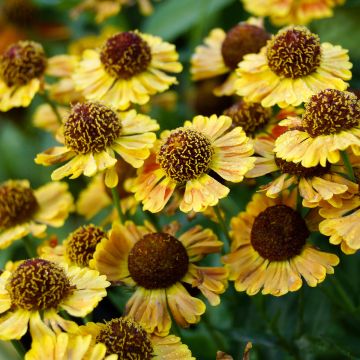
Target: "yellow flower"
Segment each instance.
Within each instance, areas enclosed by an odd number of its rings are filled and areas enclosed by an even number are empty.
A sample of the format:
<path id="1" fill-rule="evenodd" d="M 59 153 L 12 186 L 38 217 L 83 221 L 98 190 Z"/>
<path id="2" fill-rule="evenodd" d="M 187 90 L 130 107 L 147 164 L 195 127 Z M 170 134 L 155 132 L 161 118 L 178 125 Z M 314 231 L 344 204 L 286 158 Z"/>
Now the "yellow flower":
<path id="1" fill-rule="evenodd" d="M 136 288 L 135 292 L 128 301 L 126 307 L 126 313 L 137 321 L 148 331 L 164 337 L 169 331 L 171 324 L 170 312 L 177 323 L 181 326 L 185 327 L 200 321 L 200 317 L 205 311 L 206 307 L 203 301 L 190 295 L 182 283 L 186 283 L 198 288 L 209 301 L 211 305 L 217 305 L 221 302 L 219 295 L 225 291 L 227 283 L 227 271 L 221 267 L 206 267 L 195 265 L 195 262 L 199 261 L 208 254 L 219 252 L 222 244 L 210 229 L 203 229 L 199 226 L 194 227 L 187 231 L 177 238 L 168 232 L 158 232 L 148 224 L 140 227 L 131 222 L 123 224 L 114 223 L 108 239 L 103 239 L 97 247 L 90 265 L 102 274 L 106 275 L 108 280 Z"/>
<path id="2" fill-rule="evenodd" d="M 231 95 L 235 93 L 236 89 L 234 85 L 236 78 L 235 70 L 239 62 L 243 59 L 244 55 L 251 53 L 257 53 L 265 44 L 270 37 L 263 27 L 262 20 L 251 18 L 248 21 L 239 23 L 227 32 L 219 28 L 213 29 L 204 41 L 205 45 L 201 45 L 197 46 L 191 60 L 191 73 L 194 81 L 215 77 L 222 74 L 230 73 L 225 82 L 214 89 L 214 94 L 218 96 Z"/>
<path id="3" fill-rule="evenodd" d="M 242 181 L 246 172 L 254 166 L 253 147 L 240 126 L 228 131 L 232 124 L 231 117 L 213 115 L 210 117 L 196 116 L 192 122 L 186 120 L 185 125 L 172 131 L 163 132 L 163 141 L 157 143 L 148 159 L 144 162 L 144 167 L 139 170 L 138 176 L 131 188 L 137 200 L 143 202 L 145 211 L 157 212 L 163 209 L 176 188 L 182 187 L 184 192 L 180 206 L 180 210 L 184 212 L 195 211 L 204 211 L 206 207 L 216 205 L 219 199 L 226 197 L 229 192 L 228 188 L 215 179 L 214 172 L 226 181 L 237 182 Z"/>
<path id="4" fill-rule="evenodd" d="M 222 258 L 229 271 L 229 280 L 235 281 L 235 290 L 240 291 L 246 291 L 248 295 L 256 295 L 262 288 L 262 294 L 270 294 L 276 296 L 280 296 L 290 292 L 297 291 L 302 285 L 302 276 L 309 286 L 313 287 L 324 280 L 327 274 L 332 274 L 334 271 L 333 267 L 339 263 L 338 256 L 317 250 L 314 246 L 306 243 L 308 237 L 310 233 L 304 220 L 296 210 L 296 196 L 289 195 L 289 193 L 284 193 L 282 198 L 272 199 L 262 194 L 255 194 L 252 200 L 247 206 L 246 211 L 239 214 L 231 220 L 231 252 Z"/>
<path id="5" fill-rule="evenodd" d="M 269 16 L 272 23 L 278 26 L 293 24 L 304 25 L 316 19 L 324 18 L 333 16 L 333 7 L 343 4 L 346 0 L 242 0 L 244 6 L 247 11 L 257 16 Z"/>
<path id="6" fill-rule="evenodd" d="M 82 174 L 92 177 L 99 172 L 105 171 L 105 182 L 108 187 L 115 187 L 118 182 L 118 178 L 115 167 L 117 162 L 115 152 L 134 167 L 138 168 L 143 165 L 144 160 L 148 157 L 156 137 L 154 133 L 159 127 L 156 121 L 145 115 L 137 114 L 135 110 L 118 113 L 106 106 L 99 103 L 87 102 L 74 105 L 69 115 L 63 126 L 63 134 L 65 146 L 51 148 L 44 152 L 37 155 L 34 162 L 47 166 L 70 160 L 70 161 L 52 173 L 52 180 L 58 180 L 68 176 L 73 179 L 78 177 Z"/>
<path id="7" fill-rule="evenodd" d="M 329 88 L 344 90 L 349 86 L 344 80 L 348 80 L 352 77 L 350 70 L 352 66 L 346 51 L 339 46 L 334 46 L 329 43 L 321 44 L 318 36 L 312 33 L 305 27 L 296 26 L 282 29 L 262 48 L 259 54 L 253 54 L 245 55 L 244 59 L 238 66 L 237 73 L 239 77 L 235 84 L 238 95 L 244 96 L 246 101 L 259 102 L 266 107 L 272 106 L 276 104 L 283 108 L 290 105 L 297 106 L 319 91 Z"/>
<path id="8" fill-rule="evenodd" d="M 115 34 L 107 40 L 100 50 L 86 50 L 83 54 L 83 58 L 76 69 L 73 77 L 77 87 L 87 99 L 103 101 L 117 109 L 123 110 L 128 108 L 131 103 L 144 104 L 149 101 L 149 96 L 167 90 L 171 84 L 176 83 L 176 78 L 169 76 L 165 72 L 179 72 L 183 69 L 178 61 L 178 56 L 174 45 L 164 42 L 158 37 L 134 31 Z"/>
<path id="9" fill-rule="evenodd" d="M 278 197 L 284 190 L 296 185 L 303 200 L 302 201 L 303 206 L 313 208 L 319 206 L 320 202 L 326 201 L 333 206 L 342 207 L 342 200 L 351 197 L 358 192 L 358 185 L 345 177 L 346 169 L 341 163 L 334 165 L 328 163 L 324 166 L 319 165 L 305 168 L 300 163 L 296 163 L 278 158 L 274 152 L 275 139 L 269 137 L 257 139 L 254 145 L 255 152 L 261 156 L 256 157 L 255 167 L 248 172 L 245 177 L 253 178 L 276 172 L 280 172 L 280 174 L 267 184 L 260 187 L 260 191 L 266 191 L 266 195 L 273 198 Z"/>
<path id="10" fill-rule="evenodd" d="M 93 346 L 93 340 L 91 335 L 79 335 L 63 333 L 64 332 L 55 333 L 48 328 L 41 320 L 39 313 L 36 313 L 33 317 L 31 324 L 31 331 L 33 338 L 31 349 L 25 354 L 25 360 L 57 360 L 61 359 L 65 360 L 69 359 L 84 360 L 114 360 L 118 359 L 117 355 L 106 356 L 106 346 L 100 342 Z"/>
<path id="11" fill-rule="evenodd" d="M 88 323 L 84 326 L 80 327 L 78 332 L 82 335 L 91 335 L 92 339 L 96 339 L 96 343 L 101 343 L 105 345 L 107 349 L 106 355 L 115 354 L 121 357 L 118 359 L 165 360 L 195 360 L 187 346 L 181 343 L 181 339 L 173 335 L 161 337 L 155 335 L 147 332 L 140 324 L 130 317 L 126 316 L 117 318 L 105 323 Z"/>
<path id="12" fill-rule="evenodd" d="M 73 198 L 69 191 L 66 183 L 57 182 L 49 183 L 41 187 L 36 190 L 32 190 L 27 180 L 10 180 L 0 185 L 0 249 L 6 248 L 14 241 L 31 234 L 37 237 L 41 237 L 45 236 L 47 225 L 55 227 L 61 227 L 68 216 L 69 212 L 73 210 Z"/>
<path id="13" fill-rule="evenodd" d="M 355 155 L 360 155 L 360 102 L 355 94 L 349 92 L 330 89 L 326 89 L 313 96 L 307 104 L 302 119 L 292 118 L 285 120 L 283 124 L 292 128 L 276 139 L 276 145 L 274 150 L 279 158 L 297 163 L 301 163 L 303 167 L 312 167 L 320 164 L 325 167 L 327 162 L 336 163 L 340 160 L 340 151 L 351 148 Z"/>
<path id="14" fill-rule="evenodd" d="M 48 104 L 45 103 L 38 106 L 35 111 L 33 115 L 33 124 L 34 126 L 49 132 L 53 135 L 57 137 L 59 131 L 61 132 L 61 124 L 57 116 L 52 107 Z M 60 115 L 64 118 L 68 113 L 68 108 L 62 106 L 58 106 L 57 109 Z"/>
<path id="15" fill-rule="evenodd" d="M 0 340 L 20 339 L 27 331 L 29 321 L 31 326 L 41 313 L 47 324 L 57 331 L 61 328 L 67 331 L 73 331 L 77 327 L 74 322 L 62 319 L 57 313 L 61 309 L 76 317 L 83 317 L 92 311 L 106 294 L 106 289 L 110 284 L 103 275 L 99 275 L 97 271 L 73 266 L 69 267 L 65 264 L 58 264 L 42 259 L 35 258 L 24 261 L 12 271 L 4 271 L 0 276 Z"/>

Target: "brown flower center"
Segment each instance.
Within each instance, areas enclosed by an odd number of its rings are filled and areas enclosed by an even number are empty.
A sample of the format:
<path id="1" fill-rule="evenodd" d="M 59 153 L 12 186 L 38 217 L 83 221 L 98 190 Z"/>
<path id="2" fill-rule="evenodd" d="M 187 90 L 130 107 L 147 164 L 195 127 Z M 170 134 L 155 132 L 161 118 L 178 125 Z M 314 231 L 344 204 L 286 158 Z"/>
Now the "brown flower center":
<path id="1" fill-rule="evenodd" d="M 70 283 L 63 268 L 52 262 L 41 259 L 31 259 L 25 261 L 17 268 L 8 281 L 6 287 L 9 293 L 13 305 L 19 308 L 31 311 L 44 310 L 58 307 L 62 300 L 72 292 L 74 288 Z"/>
<path id="2" fill-rule="evenodd" d="M 131 276 L 137 284 L 147 289 L 155 289 L 166 288 L 178 282 L 187 273 L 189 261 L 186 250 L 181 242 L 169 234 L 163 233 L 153 233 L 146 235 L 135 244 L 128 256 L 128 268 Z"/>
<path id="3" fill-rule="evenodd" d="M 76 230 L 67 238 L 66 249 L 66 255 L 71 261 L 77 265 L 82 266 L 88 266 L 91 259 L 92 259 L 97 245 L 102 239 L 107 237 L 106 233 L 100 228 L 94 225 L 90 224 L 90 225 L 81 226 Z"/>
<path id="4" fill-rule="evenodd" d="M 233 126 L 241 126 L 245 132 L 249 136 L 254 135 L 257 131 L 262 129 L 265 125 L 269 123 L 272 113 L 271 108 L 266 108 L 262 107 L 260 103 L 251 103 L 241 100 L 224 111 L 224 115 L 226 115 L 233 119 Z"/>
<path id="5" fill-rule="evenodd" d="M 107 323 L 103 326 L 96 339 L 97 342 L 105 344 L 107 350 L 106 355 L 117 354 L 120 360 L 148 360 L 153 359 L 153 347 L 148 335 L 142 327 L 134 321 L 130 319 L 120 318 L 116 318 Z"/>
<path id="6" fill-rule="evenodd" d="M 0 75 L 3 80 L 9 87 L 14 86 L 21 86 L 26 84 L 33 79 L 41 77 L 44 73 L 47 62 L 43 48 L 40 44 L 30 41 L 20 41 L 9 46 L 1 56 L 0 61 Z"/>
<path id="7" fill-rule="evenodd" d="M 266 45 L 267 40 L 270 38 L 269 34 L 261 27 L 244 23 L 242 23 L 237 25 L 228 31 L 225 40 L 223 41 L 221 50 L 223 59 L 225 64 L 231 69 L 236 69 L 238 63 L 243 59 L 244 55 L 251 53 L 258 53 L 261 48 Z"/>
<path id="8" fill-rule="evenodd" d="M 302 250 L 310 233 L 304 220 L 298 212 L 285 205 L 276 205 L 267 208 L 256 217 L 251 232 L 251 243 L 253 247 L 262 257 L 271 261 L 282 261 L 287 260 L 301 253 Z"/>
<path id="9" fill-rule="evenodd" d="M 98 103 L 87 102 L 85 103 L 79 103 L 72 107 L 70 115 L 64 125 L 64 129 L 65 145 L 76 152 L 84 154 L 91 152 L 102 152 L 107 146 L 111 146 L 116 138 L 119 136 L 122 128 L 121 123 L 116 113 L 108 107 Z"/>
<path id="10" fill-rule="evenodd" d="M 141 36 L 134 32 L 124 32 L 111 36 L 106 42 L 101 51 L 100 59 L 106 71 L 112 76 L 122 79 L 129 79 L 135 75 L 139 74 L 147 69 L 152 57 L 150 48 L 146 41 L 143 40 Z"/>
<path id="11" fill-rule="evenodd" d="M 286 173 L 288 174 L 307 178 L 317 176 L 321 176 L 329 172 L 330 164 L 326 164 L 328 165 L 324 167 L 320 165 L 319 165 L 312 167 L 307 168 L 302 166 L 301 163 L 299 163 L 289 162 L 283 159 L 279 158 L 275 156 L 275 162 L 276 164 L 279 168 L 282 173 Z"/>
<path id="12" fill-rule="evenodd" d="M 312 73 L 318 68 L 321 60 L 321 47 L 319 37 L 315 34 L 311 33 L 306 27 L 291 27 L 280 31 L 269 43 L 267 49 L 267 54 L 268 64 L 271 70 L 279 76 L 281 77 L 297 79 Z"/>
<path id="13" fill-rule="evenodd" d="M 36 8 L 33 3 L 29 0 L 6 0 L 3 2 L 2 11 L 4 16 L 7 21 L 20 27 L 28 26 L 33 23 L 36 13 Z"/>
<path id="14" fill-rule="evenodd" d="M 332 134 L 358 126 L 360 123 L 360 102 L 354 93 L 332 89 L 326 89 L 312 96 L 306 105 L 302 121 L 302 126 L 309 135 L 313 137 Z"/>
<path id="15" fill-rule="evenodd" d="M 158 162 L 162 168 L 170 178 L 179 183 L 183 183 L 197 178 L 208 171 L 210 166 L 214 151 L 208 138 L 200 132 L 184 128 L 180 128 L 172 132 L 161 147 L 157 157 Z"/>
<path id="16" fill-rule="evenodd" d="M 38 203 L 31 188 L 26 187 L 19 182 L 15 181 L 9 181 L 0 186 L 0 229 L 6 229 L 30 220 L 32 216 L 38 208 Z"/>

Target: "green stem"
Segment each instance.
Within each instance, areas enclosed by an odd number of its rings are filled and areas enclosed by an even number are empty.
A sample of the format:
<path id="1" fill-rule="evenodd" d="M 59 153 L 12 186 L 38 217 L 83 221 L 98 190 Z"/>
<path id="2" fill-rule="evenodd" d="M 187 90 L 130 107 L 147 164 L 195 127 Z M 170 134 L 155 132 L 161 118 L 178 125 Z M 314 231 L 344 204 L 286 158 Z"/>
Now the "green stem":
<path id="1" fill-rule="evenodd" d="M 331 276 L 329 277 L 336 291 L 342 300 L 343 303 L 345 308 L 350 312 L 352 313 L 356 311 L 356 308 L 353 303 L 349 296 L 348 296 L 346 292 L 334 276 Z"/>
<path id="2" fill-rule="evenodd" d="M 23 237 L 22 240 L 27 253 L 30 259 L 31 258 L 35 258 L 37 257 L 36 248 L 35 250 L 32 242 L 30 238 L 26 236 L 27 237 Z"/>
<path id="3" fill-rule="evenodd" d="M 351 163 L 349 159 L 349 157 L 346 151 L 344 150 L 342 151 L 341 152 L 342 160 L 343 160 L 345 168 L 346 168 L 348 177 L 350 180 L 356 183 L 356 180 L 355 176 Z"/>
<path id="4" fill-rule="evenodd" d="M 216 345 L 217 349 L 221 351 L 226 351 L 226 346 L 223 340 L 219 335 L 216 329 L 215 329 L 206 315 L 205 315 L 202 317 L 202 321 L 208 332 Z"/>
<path id="5" fill-rule="evenodd" d="M 21 340 L 11 340 L 11 342 L 13 346 L 18 354 L 20 358 L 20 359 L 24 359 L 24 357 L 26 353 L 26 351 L 23 345 L 20 341 Z"/>
<path id="6" fill-rule="evenodd" d="M 231 241 L 231 238 L 227 229 L 227 227 L 224 219 L 223 219 L 219 205 L 217 205 L 213 207 L 217 218 L 224 234 L 230 245 Z"/>
<path id="7" fill-rule="evenodd" d="M 55 114 L 60 125 L 63 123 L 61 114 L 60 113 L 56 105 L 49 97 L 45 91 L 43 94 L 42 93 L 44 99 L 48 104 L 51 108 Z"/>
<path id="8" fill-rule="evenodd" d="M 116 188 L 116 187 L 111 189 L 114 205 L 117 211 L 119 217 L 119 221 L 120 219 L 121 223 L 124 223 L 125 221 L 125 217 L 121 209 L 120 202 L 120 200 L 118 192 Z"/>

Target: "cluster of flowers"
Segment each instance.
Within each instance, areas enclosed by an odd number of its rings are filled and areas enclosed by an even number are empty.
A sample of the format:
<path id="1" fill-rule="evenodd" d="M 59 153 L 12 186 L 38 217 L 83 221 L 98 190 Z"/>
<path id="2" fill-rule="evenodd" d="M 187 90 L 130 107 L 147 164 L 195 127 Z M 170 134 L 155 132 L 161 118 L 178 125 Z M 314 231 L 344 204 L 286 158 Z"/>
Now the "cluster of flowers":
<path id="1" fill-rule="evenodd" d="M 33 124 L 49 131 L 60 144 L 36 155 L 35 162 L 45 166 L 65 163 L 51 173 L 52 182 L 34 191 L 27 180 L 9 180 L 0 185 L 0 248 L 4 249 L 20 238 L 32 253 L 30 235 L 40 238 L 46 236 L 46 226 L 61 227 L 73 209 L 89 220 L 114 201 L 114 210 L 106 221 L 111 223 L 111 230 L 91 224 L 78 227 L 61 244 L 49 238 L 40 245 L 30 259 L 8 263 L 0 278 L 0 340 L 20 339 L 29 329 L 33 340 L 25 359 L 56 359 L 58 354 L 70 354 L 77 359 L 193 359 L 190 351 L 178 337 L 169 334 L 173 321 L 182 327 L 198 323 L 207 307 L 194 291 L 196 287 L 213 307 L 218 305 L 229 281 L 234 281 L 235 289 L 253 295 L 259 292 L 279 296 L 299 289 L 304 281 L 314 287 L 332 273 L 339 260 L 336 255 L 320 250 L 308 240 L 312 232 L 319 231 L 348 255 L 360 249 L 360 206 L 359 183 L 360 153 L 360 102 L 355 94 L 347 90 L 352 67 L 345 49 L 323 42 L 304 26 L 294 25 L 283 28 L 273 35 L 266 31 L 260 19 L 252 18 L 228 30 L 214 29 L 192 55 L 191 72 L 194 81 L 229 75 L 211 89 L 216 96 L 233 96 L 234 103 L 220 114 L 198 115 L 179 128 L 162 131 L 158 139 L 155 133 L 159 128 L 158 122 L 140 111 L 141 107 L 178 81 L 170 73 L 182 72 L 175 46 L 157 37 L 136 30 L 103 35 L 90 44 L 77 43 L 70 53 L 47 58 L 41 45 L 32 41 L 20 41 L 9 46 L 0 57 L 0 111 L 29 106 L 36 93 L 42 94 L 48 102 L 38 106 Z M 174 223 L 160 229 L 149 222 L 137 224 L 129 219 L 141 203 L 143 210 L 155 213 L 177 211 L 194 214 L 200 212 L 219 223 L 230 240 L 230 251 L 223 253 L 218 266 L 202 266 L 199 262 L 210 254 L 221 254 L 223 243 L 212 230 L 197 225 L 185 231 Z M 86 318 L 106 295 L 108 286 L 132 287 L 133 292 L 124 309 L 124 316 L 105 323 L 88 322 L 81 327 L 68 316 Z M 229 233 L 217 202 L 229 196 L 230 183 L 250 182 L 262 176 L 262 183 L 244 211 L 233 217 Z M 301 24 L 313 18 L 302 11 L 278 12 L 270 0 L 258 15 L 270 15 L 279 24 L 289 21 Z M 89 185 L 80 195 L 76 206 L 63 178 L 75 179 L 82 175 L 92 178 Z M 337 1 L 322 1 L 326 15 Z M 243 1 L 250 12 L 257 1 Z"/>

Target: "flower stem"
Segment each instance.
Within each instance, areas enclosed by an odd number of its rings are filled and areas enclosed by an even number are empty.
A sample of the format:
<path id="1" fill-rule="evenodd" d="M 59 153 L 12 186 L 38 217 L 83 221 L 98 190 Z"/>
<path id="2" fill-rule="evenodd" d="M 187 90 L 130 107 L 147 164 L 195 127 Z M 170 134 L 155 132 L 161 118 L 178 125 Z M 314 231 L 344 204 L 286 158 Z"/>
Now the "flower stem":
<path id="1" fill-rule="evenodd" d="M 206 315 L 203 315 L 202 320 L 204 321 L 202 321 L 207 330 L 215 344 L 218 350 L 224 351 L 226 350 L 226 346 L 223 340 L 211 323 L 209 319 Z"/>
<path id="2" fill-rule="evenodd" d="M 227 227 L 224 218 L 222 217 L 221 210 L 219 206 L 220 205 L 216 205 L 215 207 L 214 205 L 214 211 L 221 227 L 224 234 L 230 245 L 231 241 L 231 238 L 227 229 Z"/>
<path id="3" fill-rule="evenodd" d="M 20 359 L 24 359 L 24 357 L 26 353 L 26 351 L 23 345 L 20 341 L 21 340 L 11 340 L 11 342 L 13 346 L 18 354 L 20 358 Z"/>
<path id="4" fill-rule="evenodd" d="M 27 253 L 30 259 L 31 258 L 36 258 L 37 256 L 36 250 L 34 248 L 33 244 L 31 240 L 28 236 L 26 236 L 22 238 L 23 243 Z"/>
<path id="5" fill-rule="evenodd" d="M 63 123 L 61 114 L 60 114 L 58 109 L 55 103 L 51 100 L 46 92 L 44 92 L 43 95 L 43 97 L 45 101 L 51 108 L 55 114 L 57 118 L 59 124 L 61 125 Z"/>
<path id="6" fill-rule="evenodd" d="M 125 221 L 125 217 L 121 209 L 120 202 L 120 200 L 118 192 L 116 188 L 116 187 L 111 189 L 114 205 L 117 211 L 119 217 L 119 221 L 120 219 L 121 223 L 124 223 Z"/>
<path id="7" fill-rule="evenodd" d="M 351 163 L 349 159 L 349 157 L 346 151 L 344 150 L 342 151 L 341 152 L 342 160 L 343 160 L 345 168 L 346 168 L 348 177 L 350 180 L 356 183 L 356 180 L 355 176 Z"/>
<path id="8" fill-rule="evenodd" d="M 329 277 L 334 287 L 340 298 L 341 298 L 345 308 L 351 313 L 352 313 L 357 310 L 356 309 L 352 301 L 337 279 L 333 276 L 331 276 Z"/>

